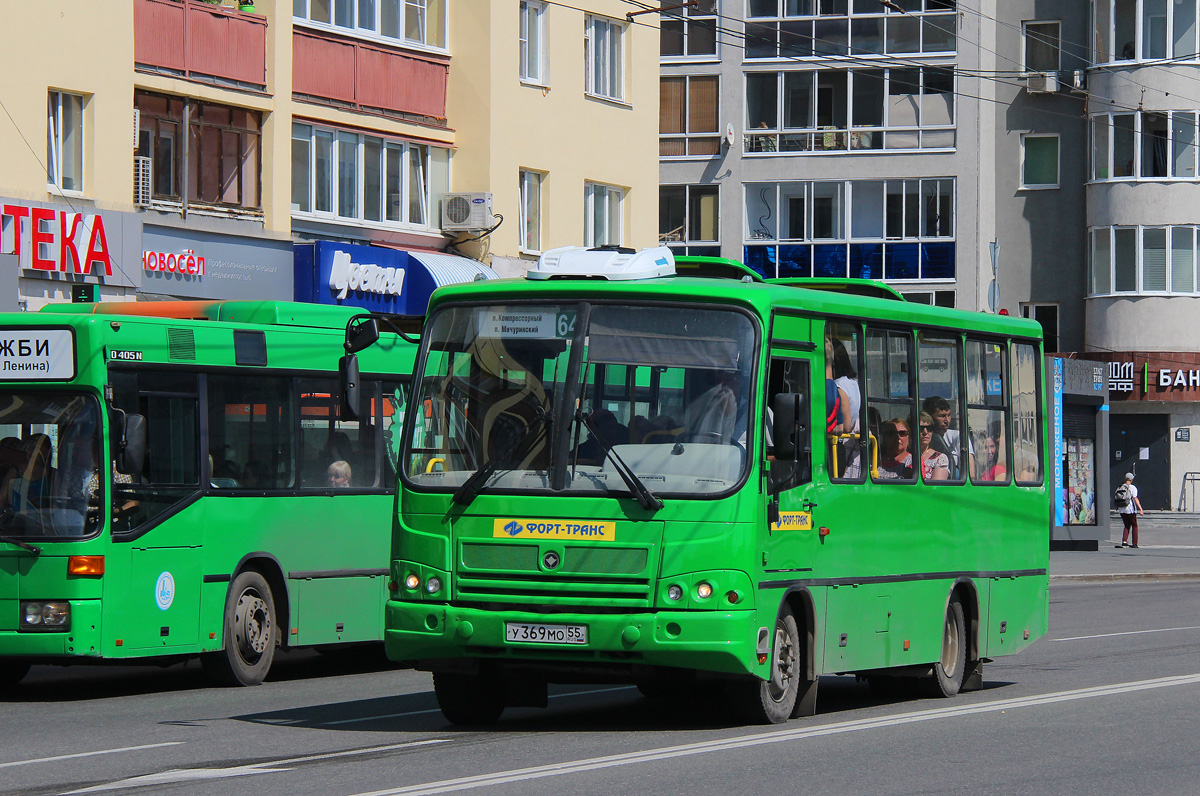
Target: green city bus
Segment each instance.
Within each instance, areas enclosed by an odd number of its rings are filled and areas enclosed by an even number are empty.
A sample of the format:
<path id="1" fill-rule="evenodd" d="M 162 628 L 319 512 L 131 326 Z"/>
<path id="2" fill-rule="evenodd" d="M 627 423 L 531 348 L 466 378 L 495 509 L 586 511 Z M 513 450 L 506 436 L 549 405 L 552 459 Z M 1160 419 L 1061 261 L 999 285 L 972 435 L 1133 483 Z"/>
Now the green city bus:
<path id="1" fill-rule="evenodd" d="M 945 696 L 980 686 L 984 661 L 1021 650 L 1047 631 L 1049 503 L 1040 326 L 1027 320 L 912 304 L 884 284 L 859 280 L 765 280 L 735 262 L 605 248 L 548 251 L 525 279 L 456 286 L 436 293 L 424 325 L 401 452 L 400 497 L 385 623 L 387 655 L 431 671 L 441 712 L 453 723 L 489 723 L 508 706 L 545 706 L 548 682 L 633 682 L 650 698 L 721 692 L 756 721 L 775 723 L 814 712 L 820 675 L 853 673 L 890 692 L 911 687 Z"/>
<path id="2" fill-rule="evenodd" d="M 278 648 L 382 641 L 399 433 L 416 339 L 390 334 L 362 356 L 356 407 L 342 400 L 338 371 L 348 325 L 362 310 L 287 302 L 191 301 L 47 305 L 40 313 L 0 315 L 0 688 L 18 683 L 32 664 L 62 664 L 197 655 L 220 683 L 253 685 L 265 678 Z M 419 318 L 399 322 L 419 330 Z"/>

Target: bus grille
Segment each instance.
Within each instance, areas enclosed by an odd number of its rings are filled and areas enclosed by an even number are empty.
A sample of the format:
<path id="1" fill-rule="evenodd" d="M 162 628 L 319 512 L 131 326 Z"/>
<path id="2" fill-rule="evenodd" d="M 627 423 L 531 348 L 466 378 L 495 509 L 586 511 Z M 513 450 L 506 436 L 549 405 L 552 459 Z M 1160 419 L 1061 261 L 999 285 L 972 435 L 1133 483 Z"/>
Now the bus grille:
<path id="1" fill-rule="evenodd" d="M 455 598 L 462 601 L 528 605 L 541 605 L 550 604 L 563 610 L 577 605 L 581 610 L 600 607 L 643 608 L 650 606 L 650 584 L 646 578 L 569 578 L 554 576 L 516 576 L 512 574 L 460 572 L 455 580 Z"/>

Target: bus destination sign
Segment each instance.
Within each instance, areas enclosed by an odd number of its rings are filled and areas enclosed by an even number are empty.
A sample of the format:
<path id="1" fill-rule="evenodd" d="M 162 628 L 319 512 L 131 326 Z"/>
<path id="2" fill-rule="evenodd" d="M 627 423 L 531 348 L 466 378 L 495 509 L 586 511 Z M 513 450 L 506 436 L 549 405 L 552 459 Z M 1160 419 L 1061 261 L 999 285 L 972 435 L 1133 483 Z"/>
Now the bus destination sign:
<path id="1" fill-rule="evenodd" d="M 74 342 L 72 332 L 66 329 L 12 329 L 0 331 L 0 381 L 59 380 L 69 380 L 75 376 Z"/>

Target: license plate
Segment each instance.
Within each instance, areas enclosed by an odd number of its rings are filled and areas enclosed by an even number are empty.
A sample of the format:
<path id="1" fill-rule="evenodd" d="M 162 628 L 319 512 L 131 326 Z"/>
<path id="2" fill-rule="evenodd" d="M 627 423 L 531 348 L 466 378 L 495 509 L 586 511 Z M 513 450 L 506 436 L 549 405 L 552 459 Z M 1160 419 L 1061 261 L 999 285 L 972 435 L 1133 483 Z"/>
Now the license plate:
<path id="1" fill-rule="evenodd" d="M 587 625 L 572 625 L 529 623 L 516 623 L 508 622 L 506 626 L 506 642 L 511 643 L 558 644 L 569 645 L 585 645 L 587 641 Z"/>

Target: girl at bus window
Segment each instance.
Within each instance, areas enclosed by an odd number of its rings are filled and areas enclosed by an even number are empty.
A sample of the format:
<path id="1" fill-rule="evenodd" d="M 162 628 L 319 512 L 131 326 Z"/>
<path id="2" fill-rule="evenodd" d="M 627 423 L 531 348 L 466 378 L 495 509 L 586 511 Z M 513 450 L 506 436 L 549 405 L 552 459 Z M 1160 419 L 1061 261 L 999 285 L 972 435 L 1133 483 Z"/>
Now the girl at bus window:
<path id="1" fill-rule="evenodd" d="M 843 342 L 835 338 L 832 342 L 833 357 L 832 364 L 832 375 L 839 391 L 842 413 L 842 424 L 841 433 L 859 434 L 860 429 L 861 395 L 856 372 Z M 858 479 L 861 475 L 861 467 L 859 443 L 857 439 L 847 439 L 842 441 L 842 455 L 839 460 L 846 462 L 841 478 Z"/>
<path id="2" fill-rule="evenodd" d="M 923 411 L 919 414 L 919 439 L 922 476 L 924 480 L 947 480 L 949 476 L 949 459 L 946 454 L 933 449 L 932 445 L 934 426 L 934 421 L 931 415 Z"/>
<path id="3" fill-rule="evenodd" d="M 1003 423 L 999 420 L 995 420 L 989 423 L 982 447 L 984 453 L 980 466 L 980 481 L 1007 481 L 1007 468 L 1004 460 L 1005 456 L 1003 434 Z"/>
<path id="4" fill-rule="evenodd" d="M 913 457 L 909 449 L 910 441 L 909 421 L 903 417 L 897 417 L 884 421 L 882 428 L 881 452 L 878 477 L 882 479 L 911 479 L 913 474 Z"/>

